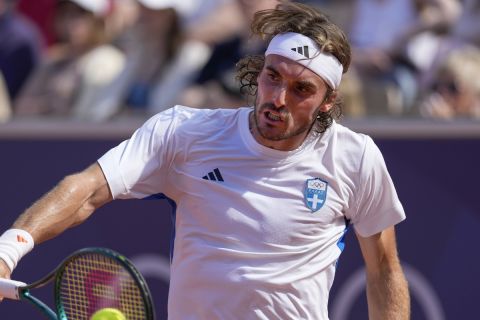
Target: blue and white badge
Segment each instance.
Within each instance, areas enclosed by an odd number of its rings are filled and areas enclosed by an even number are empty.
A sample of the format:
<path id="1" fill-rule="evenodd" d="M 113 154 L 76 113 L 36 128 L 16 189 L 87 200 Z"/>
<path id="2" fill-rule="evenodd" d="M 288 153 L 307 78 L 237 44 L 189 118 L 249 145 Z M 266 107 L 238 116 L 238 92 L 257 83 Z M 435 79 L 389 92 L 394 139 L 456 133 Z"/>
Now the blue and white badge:
<path id="1" fill-rule="evenodd" d="M 326 200 L 327 190 L 328 186 L 328 182 L 324 181 L 319 178 L 315 178 L 313 179 L 307 179 L 304 194 L 307 207 L 314 212 L 320 209 L 324 204 Z"/>

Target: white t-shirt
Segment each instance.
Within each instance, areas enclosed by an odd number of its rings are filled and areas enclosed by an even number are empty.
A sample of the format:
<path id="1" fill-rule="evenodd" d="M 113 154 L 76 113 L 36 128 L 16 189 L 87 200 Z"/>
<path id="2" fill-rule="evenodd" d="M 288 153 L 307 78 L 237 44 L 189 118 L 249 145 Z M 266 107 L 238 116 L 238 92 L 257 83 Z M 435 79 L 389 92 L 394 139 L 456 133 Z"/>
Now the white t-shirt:
<path id="1" fill-rule="evenodd" d="M 348 219 L 362 236 L 369 236 L 403 220 L 405 216 L 380 152 L 368 136 L 355 133 L 335 122 L 323 135 L 311 134 L 299 149 L 287 152 L 270 149 L 256 142 L 248 128 L 248 118 L 251 108 L 206 110 L 177 106 L 152 117 L 126 141 L 106 153 L 99 161 L 114 198 L 142 198 L 161 193 L 174 201 L 176 205 L 175 234 L 168 307 L 169 319 L 328 319 L 327 302 Z"/>

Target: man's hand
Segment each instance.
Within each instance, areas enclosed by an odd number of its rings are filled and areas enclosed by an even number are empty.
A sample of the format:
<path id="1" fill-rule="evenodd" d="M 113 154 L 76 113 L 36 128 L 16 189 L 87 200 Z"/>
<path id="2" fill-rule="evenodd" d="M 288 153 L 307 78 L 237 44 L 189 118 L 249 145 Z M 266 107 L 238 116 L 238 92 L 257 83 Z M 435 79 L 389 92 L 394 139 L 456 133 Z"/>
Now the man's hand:
<path id="1" fill-rule="evenodd" d="M 10 279 L 11 274 L 10 270 L 5 262 L 1 259 L 0 260 L 0 278 L 3 278 Z"/>
<path id="2" fill-rule="evenodd" d="M 0 260 L 0 278 L 3 278 L 10 279 L 11 275 L 11 272 L 6 263 L 1 259 Z M 0 303 L 3 299 L 4 298 L 0 296 Z"/>

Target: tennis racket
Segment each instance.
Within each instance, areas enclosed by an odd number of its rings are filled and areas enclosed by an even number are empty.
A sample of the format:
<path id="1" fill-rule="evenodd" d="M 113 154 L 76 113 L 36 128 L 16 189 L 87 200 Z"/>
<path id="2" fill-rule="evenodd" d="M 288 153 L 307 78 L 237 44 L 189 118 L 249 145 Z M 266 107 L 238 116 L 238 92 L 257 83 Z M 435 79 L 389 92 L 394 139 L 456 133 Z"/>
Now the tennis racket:
<path id="1" fill-rule="evenodd" d="M 0 279 L 0 296 L 17 300 L 27 300 L 40 310 L 48 319 L 57 320 L 90 320 L 95 313 L 112 310 L 121 315 L 114 319 L 143 320 L 154 320 L 154 310 L 150 292 L 144 279 L 127 258 L 112 250 L 104 248 L 86 248 L 75 252 L 67 258 L 52 272 L 42 279 L 31 284 L 5 279 Z M 32 295 L 30 290 L 41 287 L 53 281 L 54 285 L 55 312 L 44 303 Z"/>

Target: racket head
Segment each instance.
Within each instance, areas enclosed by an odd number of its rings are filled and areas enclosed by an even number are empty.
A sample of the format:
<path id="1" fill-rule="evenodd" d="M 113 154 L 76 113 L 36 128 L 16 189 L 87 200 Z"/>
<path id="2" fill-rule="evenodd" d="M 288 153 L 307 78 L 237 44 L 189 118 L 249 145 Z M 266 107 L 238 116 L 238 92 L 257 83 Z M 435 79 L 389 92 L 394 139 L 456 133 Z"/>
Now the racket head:
<path id="1" fill-rule="evenodd" d="M 84 248 L 74 253 L 66 259 L 56 273 L 55 284 L 55 303 L 59 319 L 78 320 L 90 319 L 95 312 L 104 308 L 114 308 L 120 311 L 129 320 L 144 319 L 151 320 L 155 318 L 151 294 L 144 278 L 126 257 L 110 249 L 104 248 Z"/>

